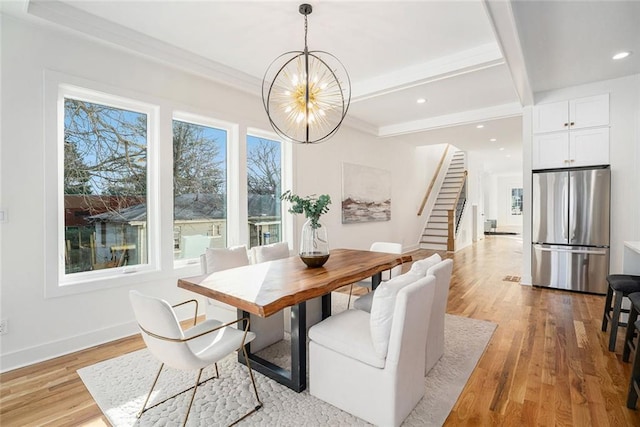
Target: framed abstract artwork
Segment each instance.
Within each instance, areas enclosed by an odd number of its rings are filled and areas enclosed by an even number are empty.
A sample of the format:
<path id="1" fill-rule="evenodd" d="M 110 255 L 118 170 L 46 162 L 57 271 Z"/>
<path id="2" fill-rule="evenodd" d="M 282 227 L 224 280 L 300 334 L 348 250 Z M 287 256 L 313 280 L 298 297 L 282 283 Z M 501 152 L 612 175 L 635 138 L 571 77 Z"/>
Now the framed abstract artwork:
<path id="1" fill-rule="evenodd" d="M 365 166 L 346 163 L 342 163 L 342 223 L 353 223 L 377 221 L 389 221 L 391 217 L 391 173 L 386 170 Z"/>

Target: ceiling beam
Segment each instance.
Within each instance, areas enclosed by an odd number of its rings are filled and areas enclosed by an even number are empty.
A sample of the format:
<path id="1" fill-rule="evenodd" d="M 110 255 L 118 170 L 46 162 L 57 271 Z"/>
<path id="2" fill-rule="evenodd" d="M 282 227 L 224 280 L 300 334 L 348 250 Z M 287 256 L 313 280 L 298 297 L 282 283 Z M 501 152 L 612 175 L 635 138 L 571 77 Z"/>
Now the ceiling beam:
<path id="1" fill-rule="evenodd" d="M 433 117 L 409 122 L 379 127 L 378 136 L 383 137 L 388 137 L 453 126 L 457 126 L 489 120 L 518 116 L 522 114 L 522 106 L 517 102 L 479 109 Z"/>
<path id="2" fill-rule="evenodd" d="M 486 11 L 502 54 L 506 60 L 516 91 L 522 105 L 525 106 L 533 104 L 533 95 L 522 48 L 510 1 L 500 0 L 482 0 Z"/>
<path id="3" fill-rule="evenodd" d="M 424 84 L 476 71 L 505 63 L 504 59 L 497 43 L 488 43 L 486 44 L 427 62 L 400 69 L 394 72 L 359 81 L 353 82 L 352 93 L 352 103 L 391 93 Z"/>

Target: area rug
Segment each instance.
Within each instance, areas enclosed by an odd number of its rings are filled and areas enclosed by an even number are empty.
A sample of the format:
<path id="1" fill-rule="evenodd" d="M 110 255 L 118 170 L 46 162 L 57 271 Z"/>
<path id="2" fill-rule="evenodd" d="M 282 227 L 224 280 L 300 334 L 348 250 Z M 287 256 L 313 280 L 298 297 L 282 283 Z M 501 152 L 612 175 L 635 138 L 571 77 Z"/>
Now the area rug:
<path id="1" fill-rule="evenodd" d="M 191 393 L 185 393 L 144 413 L 140 419 L 136 418 L 160 364 L 147 350 L 143 349 L 78 370 L 81 379 L 110 423 L 116 427 L 143 426 L 174 426 L 182 423 Z M 446 338 L 444 355 L 431 371 L 425 380 L 426 395 L 403 423 L 407 426 L 441 426 L 448 416 L 487 345 L 496 327 L 494 323 L 446 314 L 445 324 Z M 310 395 L 307 390 L 297 393 L 256 372 L 255 378 L 263 408 L 242 421 L 239 425 L 278 426 L 365 426 L 369 424 Z M 254 399 L 246 366 L 238 364 L 234 354 L 219 363 L 220 378 L 210 381 L 199 387 L 188 421 L 189 426 L 208 426 L 228 425 L 252 408 Z M 165 368 L 157 384 L 151 403 L 160 401 L 194 384 L 195 374 Z M 334 312 L 342 310 L 346 304 L 341 296 L 333 298 Z M 283 345 L 274 345 L 266 350 L 276 356 L 278 352 L 286 353 L 286 341 Z M 206 368 L 202 378 L 212 377 L 213 370 Z"/>

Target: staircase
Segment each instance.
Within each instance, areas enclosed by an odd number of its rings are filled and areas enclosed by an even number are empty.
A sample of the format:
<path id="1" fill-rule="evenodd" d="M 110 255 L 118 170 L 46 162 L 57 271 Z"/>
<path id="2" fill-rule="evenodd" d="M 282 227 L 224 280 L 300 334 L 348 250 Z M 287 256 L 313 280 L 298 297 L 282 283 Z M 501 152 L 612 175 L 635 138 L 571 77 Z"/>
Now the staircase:
<path id="1" fill-rule="evenodd" d="M 420 245 L 421 249 L 428 249 L 446 251 L 447 249 L 448 228 L 447 211 L 457 208 L 454 205 L 457 196 L 464 182 L 465 168 L 465 154 L 461 151 L 456 151 L 453 156 L 441 188 L 428 221 L 421 238 Z"/>

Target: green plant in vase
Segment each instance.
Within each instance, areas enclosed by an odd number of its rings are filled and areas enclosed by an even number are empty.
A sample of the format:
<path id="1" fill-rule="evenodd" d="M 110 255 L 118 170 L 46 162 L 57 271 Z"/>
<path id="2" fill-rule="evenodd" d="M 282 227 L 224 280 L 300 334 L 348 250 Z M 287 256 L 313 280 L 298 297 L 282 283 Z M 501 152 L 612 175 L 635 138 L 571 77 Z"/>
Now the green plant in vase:
<path id="1" fill-rule="evenodd" d="M 331 203 L 330 195 L 325 194 L 315 197 L 315 195 L 301 197 L 288 190 L 280 196 L 281 200 L 291 202 L 291 207 L 287 210 L 293 214 L 304 214 L 307 219 L 302 229 L 299 254 L 304 263 L 310 267 L 320 267 L 329 259 L 329 252 L 327 228 L 320 221 L 321 216 L 329 211 L 329 206 Z"/>

